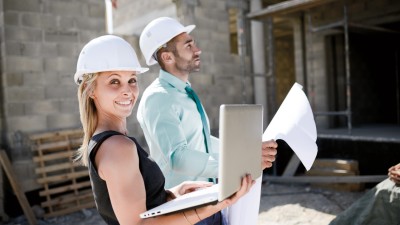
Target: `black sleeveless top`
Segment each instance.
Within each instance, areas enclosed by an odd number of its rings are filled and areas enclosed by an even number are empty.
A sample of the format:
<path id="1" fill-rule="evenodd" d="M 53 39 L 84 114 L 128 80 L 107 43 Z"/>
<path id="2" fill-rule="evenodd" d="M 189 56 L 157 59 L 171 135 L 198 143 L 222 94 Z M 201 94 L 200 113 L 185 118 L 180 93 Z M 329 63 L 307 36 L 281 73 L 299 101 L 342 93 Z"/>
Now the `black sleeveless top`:
<path id="1" fill-rule="evenodd" d="M 91 184 L 97 209 L 102 218 L 106 221 L 107 224 L 114 225 L 119 225 L 118 221 L 112 207 L 106 183 L 98 174 L 97 168 L 95 164 L 95 156 L 102 142 L 112 135 L 124 135 L 115 131 L 106 131 L 95 135 L 91 138 L 88 149 L 89 151 L 89 163 L 88 165 Z M 150 158 L 148 154 L 137 142 L 135 138 L 129 137 L 136 145 L 139 158 L 139 168 L 143 178 L 146 191 L 146 208 L 150 209 L 167 202 L 167 194 L 164 188 L 165 179 L 158 165 Z"/>

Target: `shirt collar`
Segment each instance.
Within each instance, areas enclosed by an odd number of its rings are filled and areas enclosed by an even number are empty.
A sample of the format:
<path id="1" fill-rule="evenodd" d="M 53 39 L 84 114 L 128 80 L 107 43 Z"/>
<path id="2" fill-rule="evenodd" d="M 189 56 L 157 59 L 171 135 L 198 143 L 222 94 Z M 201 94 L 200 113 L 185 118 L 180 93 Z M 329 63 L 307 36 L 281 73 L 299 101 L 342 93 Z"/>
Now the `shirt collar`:
<path id="1" fill-rule="evenodd" d="M 173 75 L 162 69 L 160 69 L 159 75 L 159 79 L 163 80 L 172 86 L 176 88 L 181 91 L 185 92 L 185 88 L 188 84 L 190 87 L 190 83 L 188 82 L 186 82 L 186 83 Z"/>

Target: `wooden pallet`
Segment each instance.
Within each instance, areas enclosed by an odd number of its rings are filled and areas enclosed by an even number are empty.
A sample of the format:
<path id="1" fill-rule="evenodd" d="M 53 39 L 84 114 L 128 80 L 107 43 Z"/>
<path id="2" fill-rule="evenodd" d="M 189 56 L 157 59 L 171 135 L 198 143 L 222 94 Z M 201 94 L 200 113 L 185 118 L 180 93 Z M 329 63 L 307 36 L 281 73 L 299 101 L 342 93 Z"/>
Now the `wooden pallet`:
<path id="1" fill-rule="evenodd" d="M 37 175 L 37 182 L 43 186 L 43 190 L 38 193 L 44 199 L 41 203 L 42 208 L 45 209 L 45 218 L 63 215 L 77 211 L 82 209 L 95 207 L 95 205 L 87 168 L 78 164 L 73 162 L 73 157 L 77 149 L 82 144 L 83 130 L 77 129 L 75 130 L 66 130 L 30 135 L 29 137 L 33 144 L 32 150 L 34 154 L 33 160 L 37 165 L 35 171 Z"/>
<path id="2" fill-rule="evenodd" d="M 300 161 L 296 154 L 293 154 L 282 175 L 283 176 L 263 176 L 263 182 L 288 183 L 308 183 L 313 184 L 318 183 L 325 184 L 338 183 L 357 184 L 362 183 L 362 185 L 365 183 L 378 183 L 386 179 L 387 179 L 387 175 L 350 175 L 348 174 L 345 176 L 338 174 L 326 176 L 327 175 L 317 175 L 315 174 L 312 176 L 305 175 L 295 176 L 296 171 L 301 162 Z M 336 160 L 330 161 L 331 159 L 326 160 L 315 160 L 312 168 L 314 168 L 314 165 L 324 166 L 330 166 L 334 165 L 338 169 L 354 170 L 354 168 L 358 168 L 358 163 L 352 163 L 356 161 L 347 164 L 346 160 Z M 319 166 L 315 166 L 316 168 Z"/>
<path id="3" fill-rule="evenodd" d="M 316 159 L 314 163 L 312 168 L 308 171 L 306 173 L 307 176 L 327 176 L 325 177 L 334 176 L 355 176 L 359 175 L 358 161 L 354 160 L 330 159 Z M 311 186 L 319 188 L 331 189 L 341 191 L 361 191 L 365 188 L 363 183 L 315 183 Z"/>

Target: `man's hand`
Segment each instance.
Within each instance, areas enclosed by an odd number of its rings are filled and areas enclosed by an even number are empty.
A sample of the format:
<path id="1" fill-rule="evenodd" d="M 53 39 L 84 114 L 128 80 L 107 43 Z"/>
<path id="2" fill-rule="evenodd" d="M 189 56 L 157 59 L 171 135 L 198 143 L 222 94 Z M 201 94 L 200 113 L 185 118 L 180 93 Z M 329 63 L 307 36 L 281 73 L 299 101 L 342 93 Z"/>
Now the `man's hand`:
<path id="1" fill-rule="evenodd" d="M 278 144 L 273 140 L 269 140 L 271 141 L 264 141 L 262 144 L 262 161 L 261 166 L 264 171 L 265 168 L 269 168 L 272 167 L 274 160 L 275 162 L 276 157 Z"/>

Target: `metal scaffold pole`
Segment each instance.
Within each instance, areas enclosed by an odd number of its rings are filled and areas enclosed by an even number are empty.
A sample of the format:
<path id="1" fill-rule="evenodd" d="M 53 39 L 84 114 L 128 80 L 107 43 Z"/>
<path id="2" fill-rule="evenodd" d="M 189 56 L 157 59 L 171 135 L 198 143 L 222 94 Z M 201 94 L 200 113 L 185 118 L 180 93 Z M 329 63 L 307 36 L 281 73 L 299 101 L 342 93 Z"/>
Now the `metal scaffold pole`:
<path id="1" fill-rule="evenodd" d="M 350 62 L 349 42 L 348 27 L 348 21 L 347 8 L 345 4 L 344 7 L 344 28 L 345 48 L 345 60 L 346 80 L 346 97 L 347 115 L 347 119 L 348 133 L 351 134 L 352 128 L 351 106 L 351 91 Z"/>

